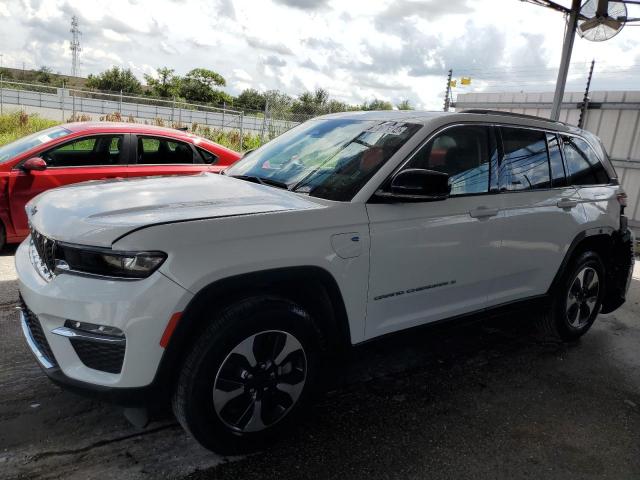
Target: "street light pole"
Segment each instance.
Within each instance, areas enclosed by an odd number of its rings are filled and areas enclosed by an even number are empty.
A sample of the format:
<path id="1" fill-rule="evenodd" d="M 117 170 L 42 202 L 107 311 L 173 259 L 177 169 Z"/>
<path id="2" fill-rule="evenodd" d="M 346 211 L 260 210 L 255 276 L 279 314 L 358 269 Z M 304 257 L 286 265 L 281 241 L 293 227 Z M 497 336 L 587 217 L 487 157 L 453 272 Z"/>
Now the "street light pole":
<path id="1" fill-rule="evenodd" d="M 558 74 L 550 119 L 556 121 L 559 119 L 561 106 L 564 95 L 569 66 L 573 47 L 581 2 L 580 0 L 572 0 L 572 5 L 571 10 L 566 28 L 565 36 L 563 46 L 561 62 Z"/>

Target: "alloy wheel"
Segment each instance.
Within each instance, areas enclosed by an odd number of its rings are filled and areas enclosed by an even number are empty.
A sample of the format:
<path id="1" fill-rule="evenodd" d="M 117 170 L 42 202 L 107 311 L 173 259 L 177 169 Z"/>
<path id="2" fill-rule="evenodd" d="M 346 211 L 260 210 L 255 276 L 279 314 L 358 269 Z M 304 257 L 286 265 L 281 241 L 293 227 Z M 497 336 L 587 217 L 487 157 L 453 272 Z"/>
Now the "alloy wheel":
<path id="1" fill-rule="evenodd" d="M 600 285 L 598 273 L 594 268 L 586 266 L 578 272 L 570 286 L 567 297 L 566 306 L 566 316 L 570 326 L 576 328 L 581 328 L 588 324 L 593 313 L 597 303 Z"/>
<path id="2" fill-rule="evenodd" d="M 257 333 L 240 342 L 227 356 L 217 372 L 213 389 L 213 402 L 215 411 L 222 422 L 236 432 L 245 433 L 261 431 L 273 425 L 286 416 L 299 399 L 305 384 L 307 373 L 307 358 L 303 347 L 296 337 L 287 332 L 278 330 L 269 330 Z"/>

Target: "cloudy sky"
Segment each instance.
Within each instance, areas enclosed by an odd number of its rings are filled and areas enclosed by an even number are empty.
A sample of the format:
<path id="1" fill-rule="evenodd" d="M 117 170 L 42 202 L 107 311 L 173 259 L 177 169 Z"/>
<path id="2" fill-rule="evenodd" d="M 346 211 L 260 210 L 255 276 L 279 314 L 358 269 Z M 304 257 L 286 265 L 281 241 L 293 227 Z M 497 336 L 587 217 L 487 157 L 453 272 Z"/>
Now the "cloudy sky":
<path id="1" fill-rule="evenodd" d="M 216 70 L 228 80 L 227 92 L 235 95 L 245 88 L 278 89 L 293 95 L 321 85 L 334 97 L 354 104 L 377 97 L 396 103 L 405 98 L 421 108 L 441 108 L 447 69 L 454 69 L 454 77 L 471 76 L 473 85 L 456 91 L 552 91 L 563 37 L 564 19 L 560 13 L 516 0 L 119 0 L 100 1 L 78 0 L 0 0 L 0 52 L 5 66 L 34 68 L 45 65 L 63 73 L 70 73 L 71 59 L 69 48 L 71 15 L 78 15 L 82 34 L 81 75 L 99 72 L 114 65 L 129 67 L 139 78 L 161 66 L 168 66 L 183 74 L 196 66 Z M 609 42 L 597 43 L 576 39 L 568 89 L 582 91 L 590 59 L 596 58 L 594 89 L 637 89 L 640 84 L 640 26 L 629 26 Z M 640 16 L 640 7 L 630 7 L 630 15 Z"/>

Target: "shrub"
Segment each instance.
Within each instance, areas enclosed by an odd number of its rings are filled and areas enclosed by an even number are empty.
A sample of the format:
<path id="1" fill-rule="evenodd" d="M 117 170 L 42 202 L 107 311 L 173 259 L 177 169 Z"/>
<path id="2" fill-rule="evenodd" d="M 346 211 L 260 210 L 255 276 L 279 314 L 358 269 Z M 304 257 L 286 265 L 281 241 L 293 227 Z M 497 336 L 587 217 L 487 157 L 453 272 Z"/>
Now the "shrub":
<path id="1" fill-rule="evenodd" d="M 29 115 L 22 111 L 18 111 L 8 114 L 0 115 L 0 146 L 12 142 L 22 137 L 50 127 L 59 124 L 60 122 L 44 119 L 35 114 Z"/>

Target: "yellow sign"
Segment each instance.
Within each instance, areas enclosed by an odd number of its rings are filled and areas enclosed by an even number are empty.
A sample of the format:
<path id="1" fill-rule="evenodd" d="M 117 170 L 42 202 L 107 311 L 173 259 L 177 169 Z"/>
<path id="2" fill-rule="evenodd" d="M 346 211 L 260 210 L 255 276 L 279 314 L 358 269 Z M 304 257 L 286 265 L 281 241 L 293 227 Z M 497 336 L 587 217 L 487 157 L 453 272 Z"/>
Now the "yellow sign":
<path id="1" fill-rule="evenodd" d="M 471 83 L 471 78 L 469 77 L 462 77 L 460 81 L 461 85 L 470 85 Z"/>
<path id="2" fill-rule="evenodd" d="M 457 85 L 457 80 L 451 80 L 450 83 L 450 87 L 456 87 Z"/>

